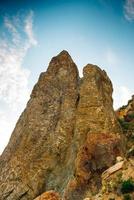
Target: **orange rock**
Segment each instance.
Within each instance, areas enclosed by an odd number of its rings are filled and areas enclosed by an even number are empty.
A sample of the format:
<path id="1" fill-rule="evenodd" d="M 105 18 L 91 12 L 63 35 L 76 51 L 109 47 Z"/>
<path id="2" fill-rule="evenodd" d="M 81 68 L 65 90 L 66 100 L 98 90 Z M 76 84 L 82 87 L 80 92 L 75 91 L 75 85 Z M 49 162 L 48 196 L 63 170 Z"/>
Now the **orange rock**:
<path id="1" fill-rule="evenodd" d="M 120 161 L 122 162 L 119 162 L 109 168 L 105 171 L 103 172 L 102 177 L 104 179 L 108 178 L 110 175 L 121 169 L 122 169 L 124 162 L 125 161 Z"/>
<path id="2" fill-rule="evenodd" d="M 81 183 L 85 183 L 89 181 L 89 180 L 95 172 L 101 172 L 105 169 L 111 166 L 115 161 L 116 156 L 120 155 L 122 150 L 121 144 L 120 141 L 121 139 L 119 135 L 111 134 L 103 134 L 105 133 L 99 134 L 94 134 L 90 134 L 89 135 L 86 142 L 82 147 L 77 155 L 76 164 L 76 175 L 78 179 Z"/>
<path id="3" fill-rule="evenodd" d="M 99 189 L 99 185 L 101 181 L 101 173 L 115 162 L 117 156 L 122 154 L 122 150 L 121 139 L 120 135 L 116 134 L 110 134 L 102 133 L 100 134 L 90 133 L 87 138 L 87 139 L 85 143 L 79 150 L 75 163 L 75 170 L 76 168 L 75 175 L 75 179 L 69 183 L 67 189 L 65 193 L 65 200 L 81 199 L 81 196 L 88 187 L 94 192 L 98 190 Z"/>
<path id="4" fill-rule="evenodd" d="M 36 200 L 61 200 L 61 199 L 58 193 L 57 193 L 53 191 L 48 191 L 44 193 L 35 199 Z"/>

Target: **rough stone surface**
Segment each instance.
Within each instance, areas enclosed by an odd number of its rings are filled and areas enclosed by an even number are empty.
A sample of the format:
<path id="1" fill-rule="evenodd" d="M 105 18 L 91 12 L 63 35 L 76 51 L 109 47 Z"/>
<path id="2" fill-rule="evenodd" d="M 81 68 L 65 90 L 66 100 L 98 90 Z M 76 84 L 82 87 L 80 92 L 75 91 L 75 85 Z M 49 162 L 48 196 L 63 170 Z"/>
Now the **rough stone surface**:
<path id="1" fill-rule="evenodd" d="M 122 128 L 123 132 L 126 137 L 126 143 L 127 153 L 126 151 L 127 157 L 134 157 L 134 94 L 131 99 L 128 101 L 127 105 L 125 105 L 120 108 L 116 111 L 116 113 L 118 120 L 119 121 Z"/>
<path id="2" fill-rule="evenodd" d="M 61 199 L 58 193 L 57 193 L 53 191 L 50 191 L 46 192 L 39 196 L 35 199 L 33 200 L 61 200 Z"/>
<path id="3" fill-rule="evenodd" d="M 125 199 L 125 195 L 121 193 L 121 186 L 123 182 L 130 179 L 134 181 L 134 165 L 130 162 L 133 161 L 129 159 L 127 160 L 125 159 L 123 163 L 120 165 L 122 165 L 121 168 L 113 173 L 109 174 L 110 175 L 106 177 L 108 178 L 102 176 L 102 187 L 98 194 L 93 197 L 92 196 L 92 200 L 108 200 L 113 198 L 113 199 L 117 200 L 121 200 Z M 130 199 L 134 200 L 134 192 L 130 193 L 127 194 L 131 197 Z M 107 169 L 111 171 L 112 168 L 114 168 L 114 166 L 112 166 L 111 169 Z M 99 197 L 101 198 L 98 198 Z"/>
<path id="4" fill-rule="evenodd" d="M 74 200 L 84 199 L 86 193 L 94 183 L 99 182 L 99 173 L 103 171 L 115 161 L 116 157 L 122 155 L 122 141 L 121 130 L 112 107 L 112 84 L 105 71 L 94 65 L 88 64 L 83 71 L 83 78 L 79 79 L 78 71 L 76 66 L 67 52 L 63 51 L 57 56 L 52 59 L 46 72 L 41 74 L 38 82 L 33 89 L 31 96 L 26 108 L 20 117 L 13 132 L 8 145 L 0 158 L 0 200 L 32 200 L 45 191 L 53 190 L 61 195 L 63 199 Z"/>
<path id="5" fill-rule="evenodd" d="M 69 181 L 67 189 L 65 191 L 64 198 L 68 200 L 78 199 L 81 200 L 85 192 L 91 191 L 91 193 L 97 193 L 99 190 L 101 186 L 101 176 L 102 172 L 112 165 L 115 161 L 115 156 L 120 154 L 121 152 L 121 138 L 119 135 L 111 134 L 106 134 L 102 133 L 100 134 L 90 133 L 87 137 L 86 142 L 79 148 L 75 162 L 75 175 L 74 179 Z"/>
<path id="6" fill-rule="evenodd" d="M 122 162 L 119 162 L 112 166 L 102 173 L 102 178 L 105 179 L 111 175 L 112 174 L 121 169 L 122 169 L 124 162 L 125 161 L 120 161 Z"/>

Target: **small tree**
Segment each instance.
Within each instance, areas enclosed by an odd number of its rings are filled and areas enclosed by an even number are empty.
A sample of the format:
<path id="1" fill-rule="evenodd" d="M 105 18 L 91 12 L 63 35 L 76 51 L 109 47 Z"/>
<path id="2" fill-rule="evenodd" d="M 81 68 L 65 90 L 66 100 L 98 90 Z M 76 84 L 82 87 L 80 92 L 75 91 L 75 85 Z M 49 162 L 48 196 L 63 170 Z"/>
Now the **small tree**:
<path id="1" fill-rule="evenodd" d="M 123 194 L 133 192 L 134 190 L 134 182 L 130 179 L 123 181 L 121 187 L 121 191 Z"/>

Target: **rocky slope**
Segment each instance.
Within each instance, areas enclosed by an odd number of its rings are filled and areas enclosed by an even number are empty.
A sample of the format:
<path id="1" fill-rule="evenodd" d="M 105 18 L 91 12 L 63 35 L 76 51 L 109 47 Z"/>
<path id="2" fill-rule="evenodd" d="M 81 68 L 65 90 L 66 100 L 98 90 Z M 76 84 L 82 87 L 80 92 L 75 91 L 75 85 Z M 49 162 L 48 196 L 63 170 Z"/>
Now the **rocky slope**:
<path id="1" fill-rule="evenodd" d="M 134 120 L 134 94 L 132 97 L 128 102 L 128 104 L 123 106 L 116 111 L 116 113 L 118 117 L 118 118 L 123 119 L 129 122 L 132 121 L 134 121 L 133 118 Z"/>
<path id="2" fill-rule="evenodd" d="M 124 135 L 126 136 L 127 142 L 126 141 L 127 147 L 127 156 L 134 156 L 134 96 L 132 96 L 132 99 L 128 101 L 128 104 L 124 106 L 123 106 L 116 111 L 116 114 L 122 128 Z"/>
<path id="3" fill-rule="evenodd" d="M 0 200 L 32 200 L 44 192 L 49 191 L 41 199 L 48 199 L 81 200 L 90 194 L 97 193 L 101 187 L 101 173 L 114 164 L 117 156 L 122 156 L 124 152 L 124 142 L 121 128 L 119 124 L 113 108 L 112 93 L 112 84 L 105 71 L 94 65 L 88 64 L 83 71 L 83 78 L 79 78 L 77 67 L 70 56 L 67 51 L 62 51 L 59 55 L 53 58 L 50 63 L 46 72 L 41 74 L 38 81 L 33 90 L 29 101 L 26 108 L 20 117 L 13 132 L 8 145 L 0 158 Z"/>
<path id="4" fill-rule="evenodd" d="M 102 186 L 98 194 L 94 195 L 89 194 L 88 199 L 86 200 L 133 200 L 134 198 L 134 159 L 130 158 L 132 159 L 125 159 L 116 163 L 116 164 L 112 166 L 108 169 L 102 174 Z"/>

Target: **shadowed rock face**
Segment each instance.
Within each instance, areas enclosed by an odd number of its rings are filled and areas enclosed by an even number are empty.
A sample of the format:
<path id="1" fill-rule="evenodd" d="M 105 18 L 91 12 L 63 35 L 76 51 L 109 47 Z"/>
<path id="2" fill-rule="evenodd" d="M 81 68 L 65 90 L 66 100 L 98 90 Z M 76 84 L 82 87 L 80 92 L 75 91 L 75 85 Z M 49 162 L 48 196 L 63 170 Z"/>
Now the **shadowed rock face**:
<path id="1" fill-rule="evenodd" d="M 60 54 L 52 59 L 46 72 L 41 74 L 38 81 L 33 90 L 29 101 L 26 108 L 20 117 L 12 134 L 10 141 L 0 159 L 0 200 L 32 200 L 45 191 L 53 190 L 60 193 L 63 199 L 75 200 L 82 199 L 89 188 L 89 184 L 95 180 L 95 173 L 99 177 L 99 172 L 104 170 L 112 164 L 117 156 L 122 154 L 122 137 L 119 135 L 121 131 L 115 116 L 112 106 L 112 85 L 106 73 L 96 66 L 92 65 L 87 65 L 83 72 L 84 76 L 80 80 L 77 68 L 70 56 L 66 51 L 62 51 Z M 99 163 L 98 158 L 100 159 L 101 163 Z M 109 159 L 110 154 L 112 155 Z"/>

